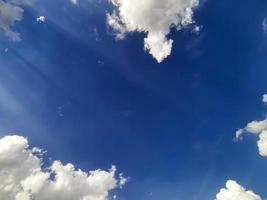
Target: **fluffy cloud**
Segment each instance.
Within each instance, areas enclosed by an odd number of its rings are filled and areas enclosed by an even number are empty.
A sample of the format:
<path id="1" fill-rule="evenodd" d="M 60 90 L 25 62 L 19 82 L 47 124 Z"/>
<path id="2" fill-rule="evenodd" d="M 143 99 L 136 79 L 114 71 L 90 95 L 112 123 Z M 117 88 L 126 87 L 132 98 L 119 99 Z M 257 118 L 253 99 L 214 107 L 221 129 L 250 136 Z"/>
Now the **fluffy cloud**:
<path id="1" fill-rule="evenodd" d="M 236 182 L 231 180 L 228 180 L 226 184 L 226 188 L 221 189 L 219 193 L 216 196 L 216 200 L 262 200 L 262 198 L 258 195 L 256 194 L 252 191 L 247 190 Z"/>
<path id="2" fill-rule="evenodd" d="M 259 149 L 259 154 L 263 156 L 266 156 L 267 158 L 267 130 L 266 130 L 262 132 L 261 133 L 259 136 L 260 139 L 258 140 L 257 145 Z"/>
<path id="3" fill-rule="evenodd" d="M 255 134 L 259 136 L 259 141 L 258 139 L 257 145 L 259 150 L 259 154 L 262 156 L 267 157 L 267 119 L 266 119 L 262 121 L 253 121 L 248 124 L 244 129 L 239 129 L 236 133 L 236 139 L 238 139 L 242 138 L 243 134 L 247 132 L 250 133 Z"/>
<path id="4" fill-rule="evenodd" d="M 42 162 L 42 151 L 37 148 L 30 149 L 26 138 L 19 136 L 6 136 L 0 140 L 0 199 L 11 200 L 31 200 L 35 199 L 42 200 L 49 200 L 53 199 L 62 200 L 104 200 L 108 199 L 109 191 L 121 186 L 125 184 L 126 179 L 121 175 L 116 178 L 116 167 L 114 166 L 108 171 L 98 170 L 87 172 L 77 169 L 71 164 L 64 165 L 59 161 L 54 161 L 52 165 L 49 168 L 43 169 Z"/>
<path id="5" fill-rule="evenodd" d="M 267 129 L 267 119 L 260 121 L 253 121 L 247 124 L 247 126 L 245 128 L 246 131 L 250 133 L 257 134 L 259 134 L 266 129 Z"/>
<path id="6" fill-rule="evenodd" d="M 22 6 L 26 6 L 30 5 L 35 1 L 33 0 L 14 0 L 6 1 L 0 0 L 0 30 L 2 30 L 6 36 L 12 40 L 13 41 L 20 41 L 20 35 L 19 33 L 12 30 L 11 28 L 15 23 L 17 21 L 21 21 L 22 19 L 24 10 L 23 10 Z"/>
<path id="7" fill-rule="evenodd" d="M 237 139 L 242 138 L 242 135 L 246 132 L 251 133 L 257 135 L 259 135 L 259 139 L 257 143 L 257 145 L 259 149 L 259 154 L 262 156 L 266 156 L 267 158 L 267 117 L 265 120 L 259 121 L 253 121 L 247 124 L 247 125 L 245 128 L 237 130 L 236 133 L 236 137 Z M 266 103 L 267 101 L 267 95 L 263 95 L 263 102 Z"/>
<path id="8" fill-rule="evenodd" d="M 199 0 L 148 0 L 144 1 L 136 0 L 108 0 L 114 5 L 115 9 L 112 13 L 107 14 L 107 22 L 114 30 L 118 39 L 123 39 L 128 32 L 143 32 L 147 34 L 146 38 L 144 40 L 144 48 L 159 62 L 161 62 L 167 57 L 171 54 L 173 40 L 167 37 L 170 32 L 170 29 L 174 27 L 179 30 L 180 29 L 194 23 L 193 18 L 193 9 L 198 6 Z"/>

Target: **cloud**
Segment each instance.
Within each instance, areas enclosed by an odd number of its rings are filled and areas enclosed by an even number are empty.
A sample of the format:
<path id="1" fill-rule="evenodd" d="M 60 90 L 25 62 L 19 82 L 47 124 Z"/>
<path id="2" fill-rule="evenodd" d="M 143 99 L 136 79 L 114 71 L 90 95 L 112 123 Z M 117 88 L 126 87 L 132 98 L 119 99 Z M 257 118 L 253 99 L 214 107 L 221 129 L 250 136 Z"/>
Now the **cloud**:
<path id="1" fill-rule="evenodd" d="M 36 21 L 40 23 L 44 23 L 46 19 L 45 16 L 40 16 L 36 18 Z"/>
<path id="2" fill-rule="evenodd" d="M 226 184 L 226 188 L 221 189 L 219 193 L 216 196 L 216 200 L 262 200 L 262 198 L 258 195 L 253 192 L 254 191 L 247 190 L 236 182 L 231 180 L 228 180 Z"/>
<path id="3" fill-rule="evenodd" d="M 260 121 L 253 121 L 247 124 L 246 128 L 245 129 L 247 132 L 255 134 L 259 134 L 266 129 L 267 129 L 267 119 Z"/>
<path id="4" fill-rule="evenodd" d="M 11 27 L 14 26 L 15 22 L 17 21 L 21 21 L 23 17 L 23 13 L 24 11 L 22 7 L 22 6 L 26 6 L 31 5 L 35 1 L 33 0 L 14 0 L 6 1 L 0 0 L 0 28 L 9 39 L 13 41 L 20 41 L 20 34 L 17 32 L 12 30 Z"/>
<path id="5" fill-rule="evenodd" d="M 265 94 L 264 96 L 263 94 L 263 99 L 261 100 L 265 103 L 267 103 L 267 94 Z"/>
<path id="6" fill-rule="evenodd" d="M 267 157 L 267 119 L 260 121 L 253 121 L 247 124 L 247 126 L 243 129 L 239 129 L 236 133 L 236 139 L 242 139 L 244 133 L 251 133 L 259 136 L 259 141 L 258 139 L 257 145 L 259 150 L 259 154 L 262 156 Z"/>
<path id="7" fill-rule="evenodd" d="M 267 158 L 267 130 L 266 130 L 262 132 L 259 136 L 260 139 L 258 140 L 257 145 L 259 149 L 259 154 L 262 156 L 266 156 Z"/>
<path id="8" fill-rule="evenodd" d="M 24 6 L 28 6 L 33 4 L 36 0 L 9 0 L 10 3 L 13 4 Z"/>
<path id="9" fill-rule="evenodd" d="M 247 125 L 245 128 L 237 130 L 236 133 L 236 139 L 242 139 L 243 134 L 247 132 L 252 134 L 259 135 L 259 141 L 258 139 L 257 145 L 259 150 L 259 154 L 262 156 L 266 156 L 267 158 L 267 118 L 261 121 L 253 121 L 247 124 Z M 267 101 L 267 95 L 263 95 L 263 98 L 262 100 L 265 104 Z"/>
<path id="10" fill-rule="evenodd" d="M 87 172 L 75 168 L 73 164 L 64 165 L 59 161 L 54 161 L 50 167 L 44 169 L 42 161 L 43 151 L 38 148 L 34 148 L 30 149 L 29 147 L 27 138 L 15 135 L 13 136 L 7 136 L 1 139 L 0 140 L 0 199 L 11 200 L 31 200 L 35 199 L 42 200 L 49 200 L 53 199 L 62 200 L 104 200 L 108 199 L 109 191 L 122 186 L 126 183 L 125 179 L 121 174 L 118 178 L 116 175 L 116 167 L 114 166 L 108 171 L 98 170 Z"/>
<path id="11" fill-rule="evenodd" d="M 77 5 L 79 1 L 80 0 L 70 0 L 71 3 L 75 5 Z"/>
<path id="12" fill-rule="evenodd" d="M 115 8 L 113 12 L 107 14 L 107 22 L 114 30 L 118 39 L 123 39 L 127 33 L 132 32 L 143 32 L 148 35 L 144 38 L 144 48 L 160 63 L 167 57 L 171 54 L 173 40 L 168 38 L 169 33 L 171 28 L 181 29 L 189 25 L 194 23 L 193 16 L 193 10 L 199 5 L 199 0 L 147 0 L 146 1 L 134 0 L 129 1 L 127 0 L 108 0 L 113 4 Z"/>
<path id="13" fill-rule="evenodd" d="M 262 23 L 262 28 L 265 35 L 267 32 L 267 20 L 265 17 Z"/>

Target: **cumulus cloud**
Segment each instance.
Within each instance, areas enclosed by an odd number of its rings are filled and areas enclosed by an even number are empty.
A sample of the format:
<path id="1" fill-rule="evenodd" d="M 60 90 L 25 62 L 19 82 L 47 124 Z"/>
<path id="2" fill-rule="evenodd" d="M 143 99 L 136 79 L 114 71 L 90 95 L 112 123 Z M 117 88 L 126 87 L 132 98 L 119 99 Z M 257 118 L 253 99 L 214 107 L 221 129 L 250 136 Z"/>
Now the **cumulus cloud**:
<path id="1" fill-rule="evenodd" d="M 251 133 L 259 136 L 259 141 L 258 139 L 257 145 L 259 150 L 259 154 L 262 156 L 266 156 L 267 158 L 267 119 L 260 121 L 253 121 L 247 124 L 247 126 L 243 129 L 239 129 L 236 133 L 236 139 L 242 139 L 243 134 L 247 132 L 247 133 Z"/>
<path id="2" fill-rule="evenodd" d="M 259 154 L 263 156 L 266 156 L 267 158 L 267 130 L 264 131 L 260 133 L 262 134 L 259 135 L 259 139 L 257 143 L 257 145 L 259 149 Z"/>
<path id="3" fill-rule="evenodd" d="M 247 125 L 245 129 L 248 132 L 255 134 L 259 134 L 266 129 L 267 129 L 267 119 L 260 121 L 253 121 L 247 124 Z"/>
<path id="4" fill-rule="evenodd" d="M 43 151 L 38 148 L 29 148 L 27 137 L 15 136 L 7 136 L 1 139 L 0 140 L 0 199 L 9 200 L 31 200 L 35 199 L 42 200 L 49 200 L 53 199 L 60 200 L 104 200 L 108 199 L 109 191 L 121 186 L 125 184 L 126 180 L 122 175 L 116 177 L 116 167 L 114 166 L 108 171 L 98 169 L 98 170 L 87 172 L 75 168 L 73 164 L 63 164 L 59 161 L 54 161 L 50 167 L 44 169 L 42 161 Z"/>
<path id="5" fill-rule="evenodd" d="M 14 0 L 6 1 L 0 0 L 0 30 L 2 30 L 7 37 L 13 41 L 20 41 L 20 34 L 17 32 L 12 30 L 12 25 L 13 27 L 16 21 L 21 21 L 23 17 L 23 13 L 24 11 L 22 7 L 25 6 L 31 5 L 34 1 L 35 0 Z"/>
<path id="6" fill-rule="evenodd" d="M 167 57 L 171 54 L 173 40 L 168 38 L 169 33 L 171 28 L 175 28 L 178 30 L 189 25 L 194 23 L 193 16 L 193 10 L 199 5 L 199 0 L 148 0 L 144 1 L 136 0 L 108 0 L 113 4 L 115 8 L 113 12 L 107 14 L 107 22 L 114 30 L 118 39 L 123 39 L 128 32 L 143 32 L 147 34 L 146 38 L 144 40 L 144 48 L 159 62 L 161 62 Z"/>
<path id="7" fill-rule="evenodd" d="M 231 180 L 228 180 L 226 184 L 226 188 L 221 189 L 219 193 L 216 196 L 216 200 L 262 200 L 262 198 L 258 195 L 253 192 L 254 191 L 247 190 L 236 182 Z"/>
<path id="8" fill-rule="evenodd" d="M 247 125 L 245 128 L 237 130 L 236 133 L 236 139 L 242 139 L 243 134 L 247 132 L 248 133 L 254 134 L 259 136 L 259 141 L 258 139 L 257 145 L 259 150 L 259 154 L 262 156 L 266 156 L 267 158 L 267 118 L 261 121 L 253 121 L 247 124 Z M 267 101 L 267 95 L 263 95 L 263 98 L 262 100 L 265 104 Z"/>
<path id="9" fill-rule="evenodd" d="M 260 121 L 253 121 L 249 123 L 248 123 L 246 127 L 242 129 L 238 129 L 236 132 L 236 137 L 237 139 L 242 137 L 242 135 L 246 132 L 251 133 L 257 135 L 261 133 L 263 131 L 267 129 L 267 119 Z"/>

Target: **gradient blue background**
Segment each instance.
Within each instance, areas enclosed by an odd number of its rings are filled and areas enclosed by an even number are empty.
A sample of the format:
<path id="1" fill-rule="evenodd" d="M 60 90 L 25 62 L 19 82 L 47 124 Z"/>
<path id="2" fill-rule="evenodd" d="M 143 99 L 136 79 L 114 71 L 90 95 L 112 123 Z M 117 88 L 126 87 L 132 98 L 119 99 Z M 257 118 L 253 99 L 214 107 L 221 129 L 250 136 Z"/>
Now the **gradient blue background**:
<path id="1" fill-rule="evenodd" d="M 262 21 L 267 15 L 267 0 L 261 0 L 206 0 L 195 13 L 195 21 L 204 28 L 197 34 L 188 29 L 171 33 L 174 43 L 172 55 L 159 65 L 143 48 L 143 34 L 135 33 L 129 35 L 124 41 L 116 41 L 106 24 L 105 13 L 112 8 L 104 1 L 81 1 L 79 6 L 74 6 L 65 0 L 38 1 L 33 7 L 25 9 L 24 20 L 13 27 L 21 33 L 22 41 L 18 43 L 9 42 L 2 34 L 0 38 L 0 135 L 15 134 L 27 136 L 31 145 L 48 150 L 48 156 L 65 162 L 70 162 L 85 170 L 99 168 L 108 169 L 113 163 L 131 179 L 118 196 L 120 200 L 175 200 L 180 199 L 193 200 L 214 199 L 215 195 L 228 179 L 233 179 L 264 197 L 267 197 L 267 160 L 257 154 L 256 137 L 248 136 L 241 142 L 233 143 L 235 129 L 245 126 L 248 121 L 263 118 L 267 110 L 261 102 L 262 94 L 267 92 L 267 35 L 262 32 Z M 46 16 L 47 21 L 42 24 L 35 23 L 35 18 L 40 15 Z"/>

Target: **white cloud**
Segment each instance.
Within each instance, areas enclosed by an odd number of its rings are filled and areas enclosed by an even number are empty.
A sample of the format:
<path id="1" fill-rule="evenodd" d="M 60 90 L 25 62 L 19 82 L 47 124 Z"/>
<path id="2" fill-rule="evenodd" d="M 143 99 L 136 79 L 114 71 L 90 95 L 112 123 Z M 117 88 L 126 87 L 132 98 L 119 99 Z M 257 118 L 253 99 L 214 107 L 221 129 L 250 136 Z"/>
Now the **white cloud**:
<path id="1" fill-rule="evenodd" d="M 123 39 L 128 32 L 143 32 L 147 34 L 146 38 L 144 40 L 144 48 L 159 62 L 161 62 L 167 57 L 171 54 L 173 40 L 168 38 L 168 34 L 170 33 L 170 29 L 173 28 L 180 29 L 194 23 L 193 18 L 193 9 L 198 6 L 199 0 L 148 0 L 144 1 L 136 0 L 108 0 L 114 5 L 115 9 L 111 14 L 107 14 L 107 23 L 115 30 L 117 39 Z"/>
<path id="2" fill-rule="evenodd" d="M 267 129 L 267 119 L 260 121 L 253 121 L 247 124 L 246 128 L 245 129 L 247 132 L 255 134 L 259 134 L 266 129 Z"/>
<path id="3" fill-rule="evenodd" d="M 236 139 L 242 139 L 243 134 L 246 132 L 254 134 L 259 135 L 259 139 L 257 143 L 259 150 L 259 154 L 262 156 L 266 156 L 267 158 L 267 119 L 260 121 L 253 121 L 247 124 L 247 125 L 244 129 L 240 129 L 236 131 Z"/>
<path id="4" fill-rule="evenodd" d="M 36 18 L 36 21 L 40 23 L 44 23 L 46 19 L 45 16 L 40 16 Z"/>
<path id="5" fill-rule="evenodd" d="M 253 192 L 254 191 L 247 190 L 236 182 L 231 180 L 228 180 L 226 184 L 226 188 L 221 189 L 219 193 L 216 196 L 216 200 L 262 200 L 262 198 L 258 195 Z"/>
<path id="6" fill-rule="evenodd" d="M 3 33 L 12 40 L 14 41 L 18 41 L 20 40 L 20 36 L 19 33 L 11 30 L 11 26 L 13 26 L 16 21 L 20 21 L 22 18 L 23 13 L 23 9 L 19 7 L 13 5 L 0 0 L 0 29 L 5 32 Z"/>
<path id="7" fill-rule="evenodd" d="M 23 13 L 24 11 L 22 7 L 20 6 L 25 6 L 30 5 L 35 1 L 33 0 L 14 0 L 6 1 L 0 0 L 0 30 L 2 30 L 6 36 L 12 40 L 13 41 L 20 41 L 20 34 L 17 32 L 12 30 L 11 28 L 15 23 L 17 21 L 21 21 L 23 17 Z"/>
<path id="8" fill-rule="evenodd" d="M 71 3 L 75 5 L 77 5 L 79 1 L 80 0 L 70 0 Z"/>
<path id="9" fill-rule="evenodd" d="M 260 139 L 259 139 L 257 143 L 259 150 L 259 154 L 262 156 L 266 156 L 267 158 L 267 130 L 266 130 L 262 132 L 259 136 Z"/>
<path id="10" fill-rule="evenodd" d="M 94 171 L 86 172 L 79 169 L 75 169 L 74 165 L 70 164 L 64 165 L 59 161 L 54 161 L 52 165 L 49 168 L 43 169 L 42 162 L 42 151 L 37 148 L 30 149 L 26 138 L 19 136 L 6 136 L 0 140 L 0 199 L 11 200 L 30 200 L 34 199 L 43 200 L 49 200 L 53 199 L 62 200 L 104 200 L 108 199 L 109 191 L 121 186 L 125 184 L 123 176 L 116 177 L 116 167 L 114 166 L 108 171 L 104 171 L 99 169 Z"/>
<path id="11" fill-rule="evenodd" d="M 267 117 L 265 120 L 259 121 L 253 121 L 249 123 L 248 123 L 246 127 L 242 129 L 238 129 L 236 132 L 236 139 L 242 139 L 243 134 L 247 132 L 253 134 L 258 135 L 259 137 L 259 141 L 258 139 L 257 145 L 259 149 L 259 154 L 262 156 L 266 156 L 267 158 Z M 267 95 L 263 95 L 263 100 L 262 100 L 265 104 L 267 101 Z"/>
<path id="12" fill-rule="evenodd" d="M 247 124 L 245 128 L 241 129 L 239 129 L 237 130 L 235 136 L 236 134 L 236 139 L 242 139 L 243 134 L 247 132 L 250 133 L 257 135 L 259 134 L 266 129 L 267 129 L 267 119 L 260 121 L 253 121 Z"/>
<path id="13" fill-rule="evenodd" d="M 261 100 L 265 103 L 267 103 L 267 94 L 265 94 L 264 96 L 263 94 L 263 99 Z M 266 26 L 266 28 L 267 28 L 267 27 Z"/>
<path id="14" fill-rule="evenodd" d="M 236 135 L 235 139 L 238 140 L 240 139 L 241 141 L 242 137 L 243 133 L 244 133 L 244 129 L 238 129 L 236 132 L 235 137 Z"/>

